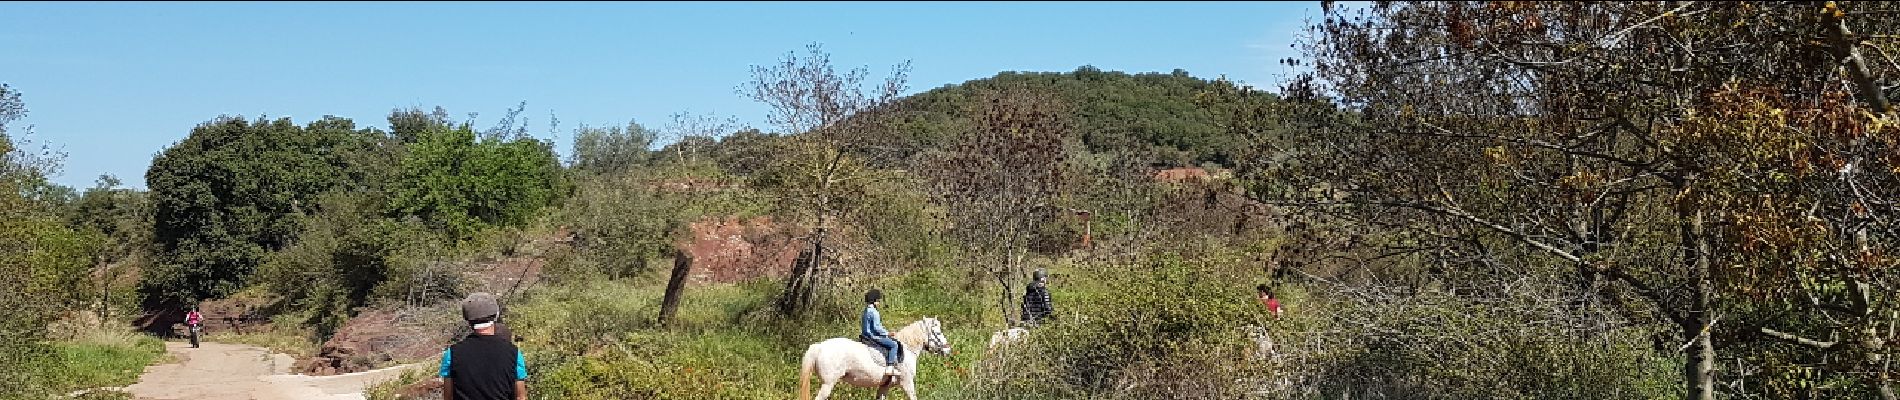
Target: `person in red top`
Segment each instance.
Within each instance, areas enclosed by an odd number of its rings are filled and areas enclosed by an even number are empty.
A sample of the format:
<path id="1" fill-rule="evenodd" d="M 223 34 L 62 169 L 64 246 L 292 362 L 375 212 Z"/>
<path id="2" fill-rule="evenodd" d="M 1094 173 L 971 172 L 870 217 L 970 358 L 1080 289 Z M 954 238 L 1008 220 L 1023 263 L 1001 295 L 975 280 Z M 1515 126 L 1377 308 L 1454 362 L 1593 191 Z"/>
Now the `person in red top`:
<path id="1" fill-rule="evenodd" d="M 1282 310 L 1281 306 L 1266 284 L 1261 284 L 1256 287 L 1258 294 L 1258 299 L 1268 310 L 1275 320 L 1279 320 Z"/>
<path id="2" fill-rule="evenodd" d="M 202 314 L 198 311 L 197 307 L 193 306 L 186 316 L 185 321 L 189 332 L 191 345 L 194 349 L 200 347 L 199 342 L 199 336 L 203 318 Z"/>

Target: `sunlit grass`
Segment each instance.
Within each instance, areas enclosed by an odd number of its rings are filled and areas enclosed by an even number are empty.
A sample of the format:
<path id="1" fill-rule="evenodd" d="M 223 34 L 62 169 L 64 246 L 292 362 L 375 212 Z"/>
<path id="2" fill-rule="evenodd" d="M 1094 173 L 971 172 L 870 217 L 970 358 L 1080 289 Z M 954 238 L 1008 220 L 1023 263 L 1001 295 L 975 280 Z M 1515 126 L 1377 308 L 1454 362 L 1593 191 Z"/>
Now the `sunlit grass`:
<path id="1" fill-rule="evenodd" d="M 136 382 L 145 367 L 160 360 L 165 353 L 163 342 L 155 338 L 128 330 L 95 329 L 82 333 L 70 341 L 55 342 L 54 346 L 59 356 L 59 366 L 46 371 L 58 375 L 58 381 L 63 382 L 67 389 L 78 389 L 125 386 Z"/>

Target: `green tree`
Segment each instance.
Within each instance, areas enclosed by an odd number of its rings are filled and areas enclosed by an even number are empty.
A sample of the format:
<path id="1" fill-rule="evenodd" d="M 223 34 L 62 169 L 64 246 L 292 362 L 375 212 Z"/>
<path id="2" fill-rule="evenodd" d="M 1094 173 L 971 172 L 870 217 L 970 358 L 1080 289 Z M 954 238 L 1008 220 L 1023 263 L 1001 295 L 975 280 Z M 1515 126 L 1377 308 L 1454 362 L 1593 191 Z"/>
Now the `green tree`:
<path id="1" fill-rule="evenodd" d="M 10 396 L 54 395 L 42 391 L 58 383 L 46 381 L 51 374 L 39 373 L 51 367 L 54 352 L 45 344 L 46 326 L 66 311 L 79 308 L 90 292 L 86 274 L 102 240 L 95 233 L 72 229 L 50 204 L 28 197 L 32 190 L 46 185 L 46 174 L 58 166 L 54 153 L 27 151 L 15 141 L 7 125 L 25 115 L 27 111 L 19 93 L 10 86 L 0 83 L 0 288 L 0 309 L 7 310 L 7 318 L 0 319 L 0 393 Z"/>
<path id="2" fill-rule="evenodd" d="M 300 128 L 287 118 L 249 121 L 235 117 L 222 117 L 196 126 L 187 138 L 169 147 L 154 159 L 146 175 L 153 208 L 154 240 L 161 260 L 144 274 L 141 289 L 149 305 L 157 306 L 220 297 L 238 289 L 267 252 L 284 247 L 299 229 L 297 216 L 314 211 L 316 194 L 349 184 L 359 159 L 348 150 L 366 148 L 363 143 L 382 135 L 374 131 L 356 129 L 348 119 L 327 117 Z"/>
<path id="3" fill-rule="evenodd" d="M 490 134 L 480 138 L 472 128 L 465 124 L 452 129 L 438 126 L 420 133 L 417 142 L 408 147 L 401 163 L 401 174 L 392 191 L 390 210 L 394 213 L 419 217 L 431 227 L 459 239 L 466 239 L 481 229 L 494 226 L 517 226 L 525 223 L 531 215 L 552 202 L 564 189 L 566 184 L 560 172 L 560 165 L 550 143 L 522 135 L 510 137 Z"/>
<path id="4" fill-rule="evenodd" d="M 121 288 L 115 286 L 127 272 L 139 269 L 152 261 L 152 208 L 148 197 L 144 191 L 120 187 L 120 181 L 112 175 L 101 175 L 94 186 L 86 190 L 70 208 L 68 220 L 74 229 L 98 232 L 104 240 L 102 250 L 98 255 L 94 274 L 98 276 L 99 312 L 101 324 L 109 321 L 115 308 L 121 312 L 129 311 L 137 304 L 129 303 L 135 296 L 114 293 Z"/>
<path id="5" fill-rule="evenodd" d="M 683 216 L 684 202 L 657 189 L 668 177 L 653 168 L 633 171 L 577 179 L 577 191 L 558 211 L 559 219 L 568 222 L 577 233 L 576 247 L 581 250 L 578 268 L 570 272 L 576 276 L 602 275 L 610 280 L 648 273 L 650 259 L 669 253 L 682 234 L 682 228 L 691 216 Z"/>
<path id="6" fill-rule="evenodd" d="M 572 169 L 597 174 L 603 174 L 622 171 L 645 164 L 650 157 L 651 148 L 658 134 L 630 120 L 625 128 L 617 127 L 600 128 L 583 126 L 576 131 L 573 143 L 573 152 L 569 161 Z"/>
<path id="7" fill-rule="evenodd" d="M 419 107 L 393 109 L 387 118 L 391 131 L 391 135 L 402 143 L 414 143 L 420 138 L 422 133 L 431 129 L 450 125 L 447 110 L 437 105 L 432 111 L 425 112 Z"/>

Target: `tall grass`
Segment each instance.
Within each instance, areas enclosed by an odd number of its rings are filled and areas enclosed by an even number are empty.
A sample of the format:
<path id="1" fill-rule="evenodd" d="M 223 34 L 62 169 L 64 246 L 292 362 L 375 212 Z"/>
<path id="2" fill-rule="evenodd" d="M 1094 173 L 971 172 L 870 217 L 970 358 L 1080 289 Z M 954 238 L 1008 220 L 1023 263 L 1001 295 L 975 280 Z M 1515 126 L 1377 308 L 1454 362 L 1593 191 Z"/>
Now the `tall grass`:
<path id="1" fill-rule="evenodd" d="M 52 345 L 57 355 L 57 366 L 41 372 L 53 375 L 52 381 L 58 383 L 61 393 L 80 389 L 125 386 L 136 382 L 145 367 L 159 360 L 165 353 L 164 343 L 159 339 L 127 329 L 91 328 L 68 333 L 68 338 L 56 341 Z"/>

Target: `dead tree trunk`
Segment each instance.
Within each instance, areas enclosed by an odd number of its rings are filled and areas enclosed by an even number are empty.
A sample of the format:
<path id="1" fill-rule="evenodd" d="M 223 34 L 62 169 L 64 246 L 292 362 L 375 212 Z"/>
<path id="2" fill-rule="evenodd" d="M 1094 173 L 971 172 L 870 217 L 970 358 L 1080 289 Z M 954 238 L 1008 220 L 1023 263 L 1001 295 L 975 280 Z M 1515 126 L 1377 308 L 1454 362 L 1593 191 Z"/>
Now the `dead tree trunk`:
<path id="1" fill-rule="evenodd" d="M 669 282 L 664 294 L 658 321 L 661 326 L 670 325 L 676 315 L 681 296 L 686 284 L 686 279 L 690 274 L 693 261 L 692 257 L 689 253 L 682 251 L 675 255 L 674 264 Z"/>

